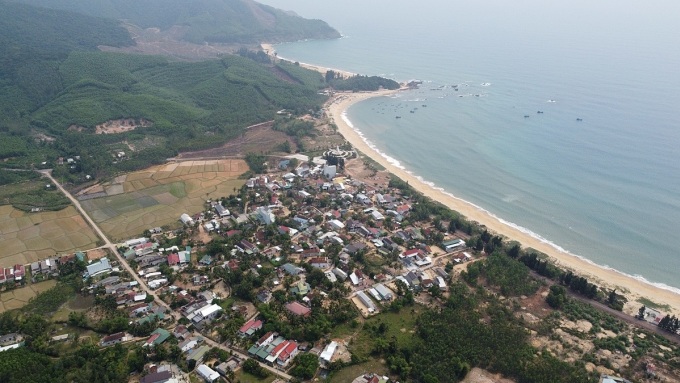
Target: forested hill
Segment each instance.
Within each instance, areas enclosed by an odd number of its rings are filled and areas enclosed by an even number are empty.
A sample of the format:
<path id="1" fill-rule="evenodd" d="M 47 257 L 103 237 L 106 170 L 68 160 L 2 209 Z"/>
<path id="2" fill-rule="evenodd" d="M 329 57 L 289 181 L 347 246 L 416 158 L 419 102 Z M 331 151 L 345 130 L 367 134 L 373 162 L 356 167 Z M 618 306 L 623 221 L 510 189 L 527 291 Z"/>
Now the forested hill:
<path id="1" fill-rule="evenodd" d="M 57 94 L 63 87 L 61 76 L 58 72 L 58 63 L 75 50 L 88 51 L 96 51 L 98 45 L 123 46 L 134 44 L 128 33 L 117 21 L 87 16 L 72 12 L 46 9 L 0 0 L 0 124 L 15 126 L 16 121 L 39 107 Z"/>
<path id="2" fill-rule="evenodd" d="M 290 64 L 272 64 L 266 56 L 259 60 L 229 54 L 221 59 L 192 63 L 174 62 L 165 57 L 102 52 L 97 49 L 98 45 L 121 46 L 133 44 L 127 31 L 116 20 L 88 16 L 68 11 L 42 8 L 0 0 L 0 167 L 14 168 L 39 166 L 52 167 L 58 157 L 80 156 L 88 160 L 71 169 L 62 167 L 71 173 L 61 175 L 71 182 L 84 181 L 87 174 L 98 178 L 160 162 L 182 150 L 203 149 L 219 145 L 236 136 L 248 125 L 273 119 L 277 110 L 285 109 L 302 112 L 319 108 L 326 98 L 316 93 L 325 85 L 321 75 Z M 151 125 L 143 129 L 112 135 L 95 134 L 95 126 L 116 119 L 145 120 Z M 127 160 L 112 165 L 112 153 L 124 149 L 128 153 Z M 129 150 L 122 142 L 133 143 L 135 150 Z"/>
<path id="3" fill-rule="evenodd" d="M 126 21 L 143 28 L 155 27 L 164 30 L 174 26 L 187 27 L 183 39 L 190 42 L 247 43 L 294 41 L 308 38 L 312 39 L 337 38 L 341 35 L 322 20 L 308 20 L 251 0 L 74 0 L 14 0 L 24 3 L 48 8 L 69 10 L 95 16 Z"/>

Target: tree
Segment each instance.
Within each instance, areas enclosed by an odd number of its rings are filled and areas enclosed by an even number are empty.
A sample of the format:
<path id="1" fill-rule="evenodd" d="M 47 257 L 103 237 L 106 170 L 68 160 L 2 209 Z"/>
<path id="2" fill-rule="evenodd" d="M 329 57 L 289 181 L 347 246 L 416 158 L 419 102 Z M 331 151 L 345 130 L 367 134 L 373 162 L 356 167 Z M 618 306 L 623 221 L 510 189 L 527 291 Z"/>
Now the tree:
<path id="1" fill-rule="evenodd" d="M 295 366 L 291 371 L 291 375 L 305 380 L 313 378 L 319 366 L 318 359 L 316 355 L 307 353 L 297 355 L 294 360 Z"/>
<path id="2" fill-rule="evenodd" d="M 552 308 L 559 309 L 563 306 L 567 299 L 566 294 L 566 289 L 562 286 L 556 285 L 550 286 L 550 291 L 547 297 L 546 296 L 546 301 Z"/>

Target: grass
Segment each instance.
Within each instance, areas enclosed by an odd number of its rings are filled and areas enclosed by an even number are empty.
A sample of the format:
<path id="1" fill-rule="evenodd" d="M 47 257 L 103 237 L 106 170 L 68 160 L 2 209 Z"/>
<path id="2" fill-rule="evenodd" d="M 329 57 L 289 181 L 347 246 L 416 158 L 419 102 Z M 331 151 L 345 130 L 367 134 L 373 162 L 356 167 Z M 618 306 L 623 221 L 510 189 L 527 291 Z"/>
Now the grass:
<path id="1" fill-rule="evenodd" d="M 388 374 L 388 367 L 378 359 L 370 358 L 366 362 L 346 367 L 333 373 L 329 379 L 330 383 L 341 383 L 350 382 L 362 374 L 371 373 L 376 373 L 382 375 Z"/>
<path id="2" fill-rule="evenodd" d="M 48 181 L 38 179 L 4 185 L 0 186 L 0 204 L 12 205 L 14 208 L 29 212 L 34 208 L 40 208 L 44 210 L 58 211 L 70 205 L 70 201 L 61 193 L 52 186 L 52 190 L 47 190 L 45 187 Z"/>
<path id="3" fill-rule="evenodd" d="M 117 241 L 141 234 L 144 230 L 158 226 L 179 226 L 179 216 L 184 213 L 193 214 L 204 211 L 206 199 L 223 197 L 233 193 L 234 188 L 240 188 L 245 182 L 236 178 L 248 169 L 243 160 L 222 160 L 218 161 L 191 161 L 180 163 L 171 163 L 150 168 L 145 170 L 127 174 L 122 182 L 103 186 L 110 195 L 81 202 L 83 206 L 106 233 Z"/>
<path id="4" fill-rule="evenodd" d="M 667 304 L 659 304 L 649 299 L 643 297 L 639 297 L 636 301 L 642 304 L 647 307 L 649 307 L 655 309 L 670 311 L 671 307 Z"/>
<path id="5" fill-rule="evenodd" d="M 260 379 L 250 374 L 245 372 L 241 369 L 235 372 L 235 377 L 234 381 L 244 383 L 268 383 L 273 382 L 276 378 L 271 372 L 268 377 L 264 379 Z"/>
<path id="6" fill-rule="evenodd" d="M 389 340 L 395 337 L 400 347 L 408 346 L 412 340 L 413 336 L 412 332 L 415 327 L 417 317 L 422 312 L 423 308 L 417 305 L 403 308 L 398 312 L 386 311 L 365 321 L 363 328 L 349 346 L 350 351 L 360 357 L 368 357 L 372 351 L 376 336 L 368 328 L 379 325 L 381 323 L 385 323 L 388 327 L 386 333 L 380 335 L 381 338 Z"/>

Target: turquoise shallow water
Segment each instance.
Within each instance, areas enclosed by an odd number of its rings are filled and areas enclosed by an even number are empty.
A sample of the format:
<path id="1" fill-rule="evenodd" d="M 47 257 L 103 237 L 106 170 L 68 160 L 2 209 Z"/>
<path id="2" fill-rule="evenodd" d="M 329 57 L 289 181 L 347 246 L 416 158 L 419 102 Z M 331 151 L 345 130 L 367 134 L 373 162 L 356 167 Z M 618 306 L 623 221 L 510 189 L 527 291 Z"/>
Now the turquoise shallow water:
<path id="1" fill-rule="evenodd" d="M 680 5 L 669 1 L 645 3 L 603 1 L 596 3 L 523 1 L 519 2 L 483 1 L 467 4 L 438 1 L 407 2 L 376 0 L 368 4 L 355 0 L 332 3 L 307 0 L 267 0 L 267 4 L 296 11 L 303 16 L 324 19 L 347 36 L 335 41 L 309 41 L 276 46 L 280 57 L 367 74 L 380 74 L 400 80 L 419 79 L 425 81 L 421 89 L 404 93 L 397 98 L 372 99 L 354 106 L 347 112 L 352 124 L 379 150 L 424 180 L 576 255 L 669 288 L 680 288 L 680 254 L 673 239 L 680 228 L 680 89 L 680 50 L 673 15 L 680 14 Z"/>

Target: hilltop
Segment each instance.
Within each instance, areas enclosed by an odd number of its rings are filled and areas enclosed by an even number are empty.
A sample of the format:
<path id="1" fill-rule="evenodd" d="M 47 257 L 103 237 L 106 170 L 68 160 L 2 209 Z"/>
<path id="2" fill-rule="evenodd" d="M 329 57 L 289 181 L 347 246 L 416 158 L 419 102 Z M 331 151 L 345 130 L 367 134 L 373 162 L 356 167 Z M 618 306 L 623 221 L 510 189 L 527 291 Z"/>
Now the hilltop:
<path id="1" fill-rule="evenodd" d="M 125 21 L 143 28 L 155 28 L 166 30 L 172 27 L 181 27 L 183 32 L 179 39 L 195 43 L 249 43 L 295 41 L 305 39 L 339 38 L 340 34 L 326 23 L 320 20 L 309 20 L 251 0 L 197 0 L 189 3 L 183 0 L 148 0 L 144 1 L 126 0 L 17 0 L 23 3 L 49 8 L 72 11 L 92 16 Z"/>

